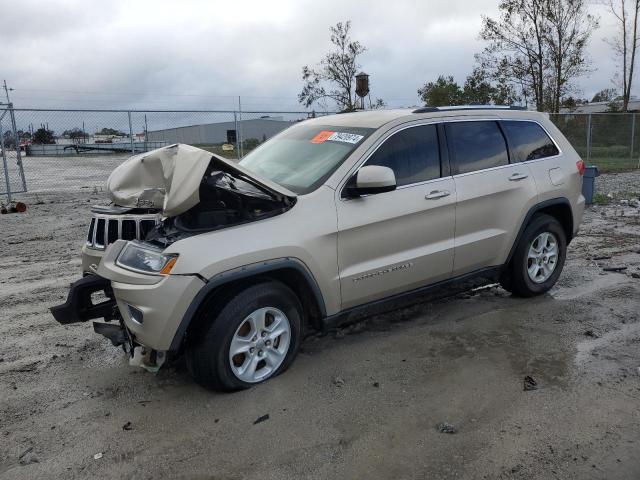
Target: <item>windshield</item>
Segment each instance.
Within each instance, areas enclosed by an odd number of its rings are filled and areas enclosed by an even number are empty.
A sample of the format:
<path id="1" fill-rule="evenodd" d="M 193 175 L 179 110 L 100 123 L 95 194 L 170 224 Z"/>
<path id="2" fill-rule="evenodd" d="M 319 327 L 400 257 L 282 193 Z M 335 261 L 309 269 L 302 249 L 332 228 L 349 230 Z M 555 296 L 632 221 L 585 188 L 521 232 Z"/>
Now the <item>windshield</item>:
<path id="1" fill-rule="evenodd" d="M 277 183 L 298 194 L 309 193 L 321 185 L 337 168 L 346 158 L 375 129 L 321 125 L 307 125 L 303 123 L 291 127 L 251 152 L 240 161 L 240 165 L 262 177 Z"/>

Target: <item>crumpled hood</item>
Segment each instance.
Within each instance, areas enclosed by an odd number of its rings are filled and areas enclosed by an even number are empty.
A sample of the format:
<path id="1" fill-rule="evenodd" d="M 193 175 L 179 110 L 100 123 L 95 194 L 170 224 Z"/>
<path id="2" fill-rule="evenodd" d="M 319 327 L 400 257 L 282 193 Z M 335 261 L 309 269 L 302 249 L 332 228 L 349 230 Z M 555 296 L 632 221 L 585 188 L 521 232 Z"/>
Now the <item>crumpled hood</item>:
<path id="1" fill-rule="evenodd" d="M 125 161 L 112 172 L 107 181 L 107 189 L 114 204 L 124 207 L 156 208 L 162 210 L 164 216 L 173 217 L 185 212 L 200 202 L 199 186 L 212 159 L 223 169 L 249 178 L 273 194 L 295 198 L 295 194 L 283 187 L 265 179 L 261 179 L 233 162 L 204 150 L 186 144 L 175 144 L 131 157 Z"/>

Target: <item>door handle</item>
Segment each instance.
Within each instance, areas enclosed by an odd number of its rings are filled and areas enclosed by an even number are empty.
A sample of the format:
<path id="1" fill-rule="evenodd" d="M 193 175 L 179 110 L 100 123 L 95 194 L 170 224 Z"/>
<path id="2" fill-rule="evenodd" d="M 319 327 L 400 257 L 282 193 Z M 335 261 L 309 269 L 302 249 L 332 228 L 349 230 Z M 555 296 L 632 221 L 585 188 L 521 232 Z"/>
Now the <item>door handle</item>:
<path id="1" fill-rule="evenodd" d="M 426 195 L 425 194 L 425 199 L 430 200 L 442 198 L 450 195 L 450 192 L 446 190 L 436 190 L 432 191 Z"/>
<path id="2" fill-rule="evenodd" d="M 509 178 L 510 181 L 517 181 L 525 179 L 529 176 L 528 175 L 520 173 L 513 173 Z"/>

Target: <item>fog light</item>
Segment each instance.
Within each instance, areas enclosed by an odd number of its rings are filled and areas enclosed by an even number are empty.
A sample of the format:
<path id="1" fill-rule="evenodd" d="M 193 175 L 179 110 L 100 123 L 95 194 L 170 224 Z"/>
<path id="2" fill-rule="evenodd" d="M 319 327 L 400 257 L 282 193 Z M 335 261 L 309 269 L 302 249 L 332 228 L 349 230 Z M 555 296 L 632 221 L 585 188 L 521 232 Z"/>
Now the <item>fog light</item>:
<path id="1" fill-rule="evenodd" d="M 130 305 L 127 305 L 131 319 L 137 323 L 140 324 L 144 323 L 143 322 L 143 312 L 140 310 Z"/>

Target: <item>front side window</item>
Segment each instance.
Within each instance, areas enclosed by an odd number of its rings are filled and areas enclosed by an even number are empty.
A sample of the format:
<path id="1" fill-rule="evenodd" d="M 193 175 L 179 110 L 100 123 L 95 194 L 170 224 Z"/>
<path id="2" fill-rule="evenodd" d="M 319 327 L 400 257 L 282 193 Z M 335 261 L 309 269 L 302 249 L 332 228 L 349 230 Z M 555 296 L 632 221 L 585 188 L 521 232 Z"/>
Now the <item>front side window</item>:
<path id="1" fill-rule="evenodd" d="M 447 139 L 453 164 L 457 174 L 467 173 L 509 164 L 509 159 L 505 139 L 496 121 L 470 121 L 468 122 L 452 122 L 446 125 Z"/>
<path id="2" fill-rule="evenodd" d="M 353 150 L 359 146 L 375 129 L 366 128 L 308 124 L 303 123 L 291 127 L 264 143 L 240 160 L 239 164 L 260 176 L 283 186 L 297 194 L 309 193 L 317 188 L 334 172 Z"/>
<path id="3" fill-rule="evenodd" d="M 538 159 L 557 155 L 559 152 L 556 146 L 541 126 L 535 122 L 525 121 L 503 121 L 502 125 L 509 140 L 509 143 L 516 161 L 525 161 Z"/>
<path id="4" fill-rule="evenodd" d="M 435 125 L 424 125 L 404 129 L 388 138 L 376 151 L 365 165 L 375 165 L 389 167 L 394 171 L 397 186 L 412 184 L 437 178 L 441 176 L 440 163 L 440 158 L 437 129 Z"/>

